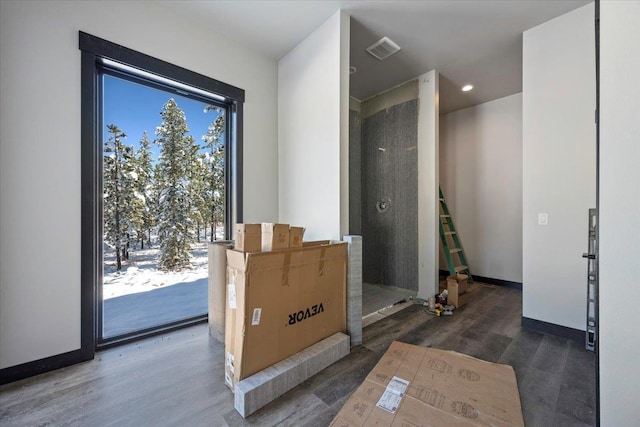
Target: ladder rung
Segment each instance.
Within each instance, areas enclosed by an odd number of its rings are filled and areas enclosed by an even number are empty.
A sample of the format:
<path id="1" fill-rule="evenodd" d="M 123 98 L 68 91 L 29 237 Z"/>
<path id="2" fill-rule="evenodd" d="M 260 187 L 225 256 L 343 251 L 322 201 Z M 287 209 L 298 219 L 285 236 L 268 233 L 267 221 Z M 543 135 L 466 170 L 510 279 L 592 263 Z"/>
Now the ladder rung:
<path id="1" fill-rule="evenodd" d="M 455 256 L 452 254 L 458 254 L 457 262 L 462 263 L 468 263 L 457 232 L 453 223 L 453 218 L 447 207 L 444 196 L 440 188 L 439 197 L 439 214 L 440 222 L 439 226 L 440 238 L 443 252 L 446 258 L 449 270 L 453 275 L 464 271 L 468 276 L 469 283 L 472 283 L 473 281 L 469 267 L 465 265 L 460 265 L 456 266 Z"/>

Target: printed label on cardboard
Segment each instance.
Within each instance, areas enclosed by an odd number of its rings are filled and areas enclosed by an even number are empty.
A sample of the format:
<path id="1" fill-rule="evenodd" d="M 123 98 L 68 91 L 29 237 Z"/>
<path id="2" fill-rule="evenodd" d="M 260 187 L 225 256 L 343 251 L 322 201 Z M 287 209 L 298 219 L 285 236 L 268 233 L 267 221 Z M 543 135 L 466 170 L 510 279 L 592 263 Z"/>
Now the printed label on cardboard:
<path id="1" fill-rule="evenodd" d="M 410 382 L 398 377 L 394 376 L 387 386 L 384 392 L 380 398 L 376 406 L 377 406 L 391 413 L 395 413 Z"/>
<path id="2" fill-rule="evenodd" d="M 324 312 L 324 307 L 322 301 L 319 305 L 317 304 L 300 311 L 289 314 L 288 324 L 291 325 L 298 323 L 302 321 L 318 314 Z"/>
<path id="3" fill-rule="evenodd" d="M 255 308 L 253 312 L 252 320 L 251 324 L 252 326 L 256 326 L 260 324 L 261 314 L 261 308 Z"/>
<path id="4" fill-rule="evenodd" d="M 234 309 L 238 308 L 237 307 L 236 288 L 234 284 L 228 284 L 227 287 L 227 291 L 229 304 L 229 308 Z"/>

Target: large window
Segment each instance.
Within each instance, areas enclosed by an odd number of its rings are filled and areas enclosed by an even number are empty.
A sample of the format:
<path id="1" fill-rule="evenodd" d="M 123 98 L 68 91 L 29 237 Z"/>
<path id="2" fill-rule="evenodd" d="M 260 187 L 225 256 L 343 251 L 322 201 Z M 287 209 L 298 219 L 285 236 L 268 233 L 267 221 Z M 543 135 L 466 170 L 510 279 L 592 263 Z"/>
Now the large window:
<path id="1" fill-rule="evenodd" d="M 243 91 L 234 87 L 80 32 L 83 65 L 82 126 L 82 192 L 82 284 L 83 350 L 126 340 L 203 320 L 207 315 L 207 242 L 230 238 L 231 223 L 241 220 L 241 134 Z"/>

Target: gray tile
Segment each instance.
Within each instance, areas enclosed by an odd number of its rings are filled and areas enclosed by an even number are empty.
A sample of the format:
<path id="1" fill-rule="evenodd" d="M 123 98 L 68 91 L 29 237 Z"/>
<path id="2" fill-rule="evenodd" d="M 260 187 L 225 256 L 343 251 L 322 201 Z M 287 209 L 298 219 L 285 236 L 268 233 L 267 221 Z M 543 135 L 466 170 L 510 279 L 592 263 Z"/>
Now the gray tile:
<path id="1" fill-rule="evenodd" d="M 416 292 L 403 289 L 387 286 L 375 285 L 368 283 L 363 283 L 362 310 L 363 316 L 370 314 L 382 309 L 393 305 L 399 302 L 406 300 L 411 297 L 415 296 Z"/>
<path id="2" fill-rule="evenodd" d="M 490 362 L 497 363 L 512 341 L 512 338 L 491 332 L 493 333 L 487 333 L 480 343 L 479 351 L 474 352 L 473 356 Z"/>
<path id="3" fill-rule="evenodd" d="M 486 335 L 487 331 L 491 331 L 492 327 L 500 323 L 500 319 L 490 313 L 489 313 L 475 321 L 472 325 L 462 332 L 462 336 L 471 339 L 480 341 Z"/>
<path id="4" fill-rule="evenodd" d="M 533 406 L 526 409 L 523 408 L 523 414 L 524 422 L 526 427 L 548 427 L 552 425 L 554 421 L 554 414 L 547 412 L 543 406 L 537 407 Z"/>
<path id="5" fill-rule="evenodd" d="M 344 236 L 343 238 L 348 244 L 347 283 L 347 299 L 346 301 L 347 311 L 346 315 L 347 319 L 347 332 L 350 336 L 352 346 L 359 345 L 362 343 L 362 311 L 363 295 L 362 268 L 362 236 Z"/>
<path id="6" fill-rule="evenodd" d="M 553 422 L 553 427 L 591 427 L 595 426 L 595 414 L 591 414 L 590 420 L 587 422 L 583 422 L 571 416 L 567 416 L 561 413 L 556 413 Z M 529 426 L 529 424 L 526 425 Z"/>
<path id="7" fill-rule="evenodd" d="M 552 373 L 532 367 L 528 370 L 523 382 L 519 382 L 519 387 L 523 411 L 527 413 L 536 422 L 532 425 L 551 425 L 553 420 L 561 385 L 561 376 L 552 374 Z M 529 424 L 525 416 L 525 425 Z"/>
<path id="8" fill-rule="evenodd" d="M 517 380 L 521 382 L 524 378 L 528 369 L 531 365 L 531 363 L 543 338 L 542 334 L 526 330 L 522 330 L 520 334 L 514 339 L 511 342 L 503 354 L 497 362 L 510 365 L 515 369 Z"/>
<path id="9" fill-rule="evenodd" d="M 561 386 L 556 408 L 556 414 L 569 418 L 577 422 L 587 424 L 595 419 L 595 390 L 587 385 L 582 385 L 576 384 L 569 386 L 563 385 Z"/>
<path id="10" fill-rule="evenodd" d="M 343 334 L 338 333 L 264 370 L 241 381 L 236 384 L 234 394 L 234 407 L 242 417 L 246 417 L 259 409 L 325 368 L 349 354 L 349 337 Z"/>
<path id="11" fill-rule="evenodd" d="M 0 387 L 0 425 L 141 425 L 146 424 L 240 426 L 306 426 L 327 425 L 393 340 L 457 351 L 491 360 L 499 356 L 498 362 L 512 365 L 516 372 L 526 426 L 577 426 L 595 425 L 595 354 L 585 351 L 579 343 L 519 328 L 521 293 L 505 288 L 474 285 L 476 293 L 467 305 L 456 311 L 453 316 L 437 318 L 429 315 L 419 305 L 409 305 L 389 317 L 382 318 L 363 329 L 363 345 L 353 347 L 350 354 L 316 374 L 245 419 L 234 409 L 234 396 L 224 385 L 223 372 L 224 346 L 208 335 L 208 325 L 204 324 L 100 352 L 95 360 Z M 474 325 L 488 328 L 477 334 L 469 331 Z M 497 321 L 493 321 L 487 316 L 496 316 Z"/>
<path id="12" fill-rule="evenodd" d="M 349 114 L 349 208 L 349 234 L 361 235 L 361 179 L 362 175 L 361 156 L 361 117 L 359 112 L 350 109 Z"/>
<path id="13" fill-rule="evenodd" d="M 417 100 L 413 100 L 393 106 L 363 119 L 361 131 L 361 172 L 360 176 L 361 188 L 361 223 L 363 239 L 363 277 L 366 282 L 417 290 L 417 199 L 415 195 L 417 191 Z M 390 207 L 382 213 L 375 207 L 379 201 L 385 201 Z"/>
<path id="14" fill-rule="evenodd" d="M 532 361 L 532 366 L 537 369 L 542 370 L 555 375 L 562 373 L 565 367 L 569 349 L 569 340 L 559 337 L 549 335 L 545 335 Z"/>

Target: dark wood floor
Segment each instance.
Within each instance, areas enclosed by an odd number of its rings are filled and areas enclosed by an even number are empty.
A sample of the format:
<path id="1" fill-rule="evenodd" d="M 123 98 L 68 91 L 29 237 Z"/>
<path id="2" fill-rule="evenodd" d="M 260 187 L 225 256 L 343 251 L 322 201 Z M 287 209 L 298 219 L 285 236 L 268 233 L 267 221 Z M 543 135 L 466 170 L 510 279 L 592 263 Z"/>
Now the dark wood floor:
<path id="1" fill-rule="evenodd" d="M 578 343 L 565 339 L 521 329 L 521 292 L 513 289 L 475 284 L 473 299 L 452 317 L 434 318 L 418 305 L 411 306 L 365 328 L 363 345 L 352 349 L 351 354 L 244 420 L 234 411 L 232 394 L 223 384 L 223 345 L 210 337 L 205 324 L 101 352 L 92 361 L 0 387 L 0 426 L 74 425 L 81 426 L 241 426 L 245 425 L 326 426 L 381 356 L 393 340 L 457 351 L 490 361 L 511 364 L 516 371 L 526 426 L 589 426 L 595 424 L 595 357 Z"/>

